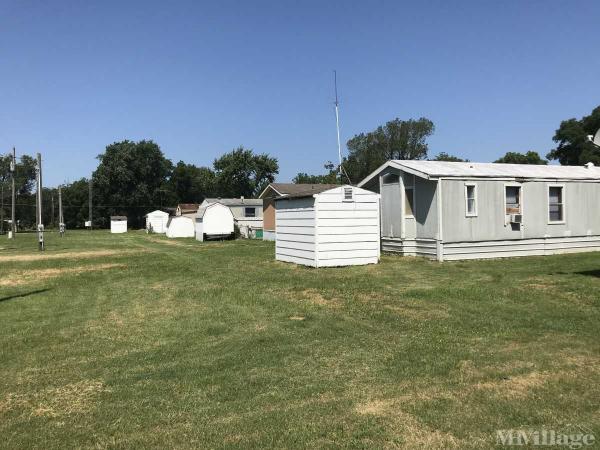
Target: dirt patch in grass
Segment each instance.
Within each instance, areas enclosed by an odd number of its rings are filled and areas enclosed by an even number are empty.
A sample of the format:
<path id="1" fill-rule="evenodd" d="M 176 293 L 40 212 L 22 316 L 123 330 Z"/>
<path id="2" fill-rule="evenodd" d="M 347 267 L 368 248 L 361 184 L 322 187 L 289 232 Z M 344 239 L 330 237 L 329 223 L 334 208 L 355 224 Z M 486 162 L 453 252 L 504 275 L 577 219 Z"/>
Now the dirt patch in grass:
<path id="1" fill-rule="evenodd" d="M 0 286 L 16 286 L 38 282 L 66 275 L 77 275 L 88 272 L 101 271 L 116 268 L 126 268 L 127 266 L 123 264 L 101 264 L 60 269 L 56 268 L 33 270 L 28 270 L 13 272 L 0 279 Z"/>
<path id="2" fill-rule="evenodd" d="M 319 290 L 312 288 L 308 288 L 303 290 L 285 289 L 272 289 L 268 290 L 270 295 L 278 299 L 282 299 L 293 302 L 299 302 L 330 308 L 340 308 L 343 300 L 334 296 L 329 296 L 325 297 Z"/>
<path id="3" fill-rule="evenodd" d="M 384 400 L 373 400 L 363 403 L 358 404 L 354 410 L 360 415 L 370 415 L 378 417 L 386 422 L 386 429 L 391 438 L 390 444 L 394 443 L 393 448 L 397 447 L 397 442 L 402 441 L 401 448 L 423 448 L 440 449 L 461 448 L 461 440 L 450 433 L 434 429 L 421 422 L 415 417 L 402 409 L 402 404 L 396 400 L 382 399 Z"/>
<path id="4" fill-rule="evenodd" d="M 291 320 L 296 321 L 304 321 L 306 318 L 303 316 L 292 316 L 288 318 Z"/>
<path id="5" fill-rule="evenodd" d="M 449 318 L 449 314 L 446 308 L 439 304 L 428 304 L 424 302 L 420 303 L 412 302 L 406 302 L 402 301 L 391 305 L 390 304 L 384 305 L 384 308 L 404 317 L 416 320 L 436 320 Z"/>
<path id="6" fill-rule="evenodd" d="M 28 394 L 21 394 L 9 393 L 0 403 L 0 412 L 4 412 L 21 410 L 22 413 L 32 417 L 57 417 L 78 413 L 76 414 L 84 413 L 92 408 L 102 393 L 110 391 L 102 381 L 96 380 L 86 380 L 69 384 L 59 387 L 46 389 Z"/>
<path id="7" fill-rule="evenodd" d="M 98 250 L 96 251 L 70 252 L 54 253 L 44 253 L 20 255 L 0 255 L 0 262 L 24 262 L 59 259 L 79 259 L 94 258 L 110 256 L 118 256 L 129 255 L 133 253 L 140 253 L 146 250 Z"/>

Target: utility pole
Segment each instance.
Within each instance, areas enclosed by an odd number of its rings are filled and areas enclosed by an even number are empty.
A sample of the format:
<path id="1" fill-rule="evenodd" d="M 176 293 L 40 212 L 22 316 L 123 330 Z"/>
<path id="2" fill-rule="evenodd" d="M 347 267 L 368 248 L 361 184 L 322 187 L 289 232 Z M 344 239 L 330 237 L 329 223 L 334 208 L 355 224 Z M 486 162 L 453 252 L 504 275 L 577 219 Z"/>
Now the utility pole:
<path id="1" fill-rule="evenodd" d="M 90 176 L 89 185 L 89 221 L 90 231 L 91 231 L 93 227 L 92 216 L 92 179 Z"/>
<path id="2" fill-rule="evenodd" d="M 16 150 L 14 146 L 13 148 L 12 161 L 10 167 L 11 176 L 12 184 L 12 198 L 11 221 L 11 230 L 9 234 L 9 238 L 15 239 L 16 230 L 15 209 L 16 204 L 15 185 L 16 158 Z"/>
<path id="3" fill-rule="evenodd" d="M 62 195 L 61 186 L 59 186 L 58 189 L 59 214 L 59 233 L 62 238 L 65 232 L 65 227 L 63 214 L 62 203 Z"/>
<path id="4" fill-rule="evenodd" d="M 41 154 L 37 152 L 37 165 L 36 169 L 37 179 L 37 224 L 38 236 L 39 250 L 44 252 L 44 229 L 42 213 L 42 163 Z"/>
<path id="5" fill-rule="evenodd" d="M 51 228 L 54 228 L 55 221 L 54 216 L 55 211 L 54 206 L 54 194 L 52 194 L 51 197 L 51 217 L 50 224 Z"/>

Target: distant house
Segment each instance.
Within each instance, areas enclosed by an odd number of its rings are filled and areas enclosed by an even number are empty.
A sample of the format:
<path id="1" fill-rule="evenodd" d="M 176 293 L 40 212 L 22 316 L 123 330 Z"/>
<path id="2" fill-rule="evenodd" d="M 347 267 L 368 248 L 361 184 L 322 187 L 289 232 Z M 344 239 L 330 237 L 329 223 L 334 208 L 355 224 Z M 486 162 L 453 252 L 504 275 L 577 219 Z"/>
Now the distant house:
<path id="1" fill-rule="evenodd" d="M 230 208 L 219 202 L 203 203 L 199 209 L 195 221 L 195 234 L 197 240 L 202 241 L 209 239 L 220 239 L 233 237 L 234 231 L 234 217 Z"/>
<path id="2" fill-rule="evenodd" d="M 196 214 L 200 205 L 195 203 L 184 203 L 182 204 L 178 204 L 175 210 L 175 216 L 181 216 L 187 214 Z"/>
<path id="3" fill-rule="evenodd" d="M 420 255 L 439 260 L 451 260 L 504 257 L 590 251 L 600 251 L 600 169 L 589 163 L 583 166 L 531 165 L 458 162 L 390 160 L 357 185 L 381 194 L 381 242 L 383 250 L 398 252 L 405 255 Z"/>
<path id="4" fill-rule="evenodd" d="M 241 229 L 245 227 L 255 229 L 263 229 L 263 199 L 249 199 L 242 197 L 238 198 L 206 198 L 200 206 L 201 208 L 213 203 L 219 203 L 230 208 L 235 221 Z"/>
<path id="5" fill-rule="evenodd" d="M 348 185 L 329 188 L 322 187 L 279 197 L 275 200 L 276 220 L 276 260 L 316 267 L 326 267 L 371 264 L 379 262 L 380 248 L 379 194 Z"/>
<path id="6" fill-rule="evenodd" d="M 263 201 L 262 205 L 263 209 L 263 240 L 276 240 L 276 227 L 275 198 L 307 193 L 317 193 L 327 189 L 335 188 L 337 185 L 331 184 L 306 184 L 284 183 L 270 183 L 263 191 L 259 197 Z"/>
<path id="7" fill-rule="evenodd" d="M 120 233 L 126 233 L 127 231 L 127 217 L 125 216 L 111 216 L 110 219 L 110 227 L 111 233 L 115 234 Z"/>
<path id="8" fill-rule="evenodd" d="M 151 212 L 146 215 L 146 228 L 149 232 L 158 233 L 165 233 L 166 231 L 169 218 L 169 214 L 163 211 L 157 210 Z"/>

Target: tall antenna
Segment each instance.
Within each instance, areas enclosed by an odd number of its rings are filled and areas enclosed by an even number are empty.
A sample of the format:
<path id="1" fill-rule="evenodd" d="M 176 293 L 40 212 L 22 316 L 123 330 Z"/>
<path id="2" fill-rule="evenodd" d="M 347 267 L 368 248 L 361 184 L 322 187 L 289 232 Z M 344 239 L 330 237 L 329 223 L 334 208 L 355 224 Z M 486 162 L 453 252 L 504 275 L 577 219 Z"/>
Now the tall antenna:
<path id="1" fill-rule="evenodd" d="M 336 122 L 337 138 L 338 152 L 339 164 L 340 180 L 342 176 L 342 161 L 341 144 L 340 140 L 339 117 L 339 105 L 337 87 L 337 73 L 334 69 L 334 78 L 335 100 L 335 108 Z"/>
<path id="2" fill-rule="evenodd" d="M 15 239 L 16 229 L 15 211 L 16 199 L 15 182 L 16 160 L 16 150 L 13 146 L 12 159 L 10 166 L 11 178 L 12 191 L 11 198 L 12 202 L 11 209 L 11 226 L 9 238 Z"/>

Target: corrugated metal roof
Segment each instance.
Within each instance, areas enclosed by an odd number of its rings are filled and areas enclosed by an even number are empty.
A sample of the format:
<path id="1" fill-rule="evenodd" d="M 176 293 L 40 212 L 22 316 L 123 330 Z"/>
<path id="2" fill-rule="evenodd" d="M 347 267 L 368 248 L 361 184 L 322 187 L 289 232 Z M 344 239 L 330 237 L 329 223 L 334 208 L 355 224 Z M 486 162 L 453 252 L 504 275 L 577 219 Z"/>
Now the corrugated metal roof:
<path id="1" fill-rule="evenodd" d="M 410 160 L 390 160 L 358 184 L 361 186 L 365 184 L 386 167 L 389 166 L 407 170 L 427 178 L 451 177 L 460 178 L 472 177 L 487 178 L 513 178 L 536 179 L 569 180 L 600 180 L 600 167 L 546 165 L 487 163 L 432 161 Z"/>
<path id="2" fill-rule="evenodd" d="M 220 203 L 226 206 L 263 206 L 263 199 L 231 198 L 206 198 L 203 203 L 207 202 L 210 203 Z"/>

